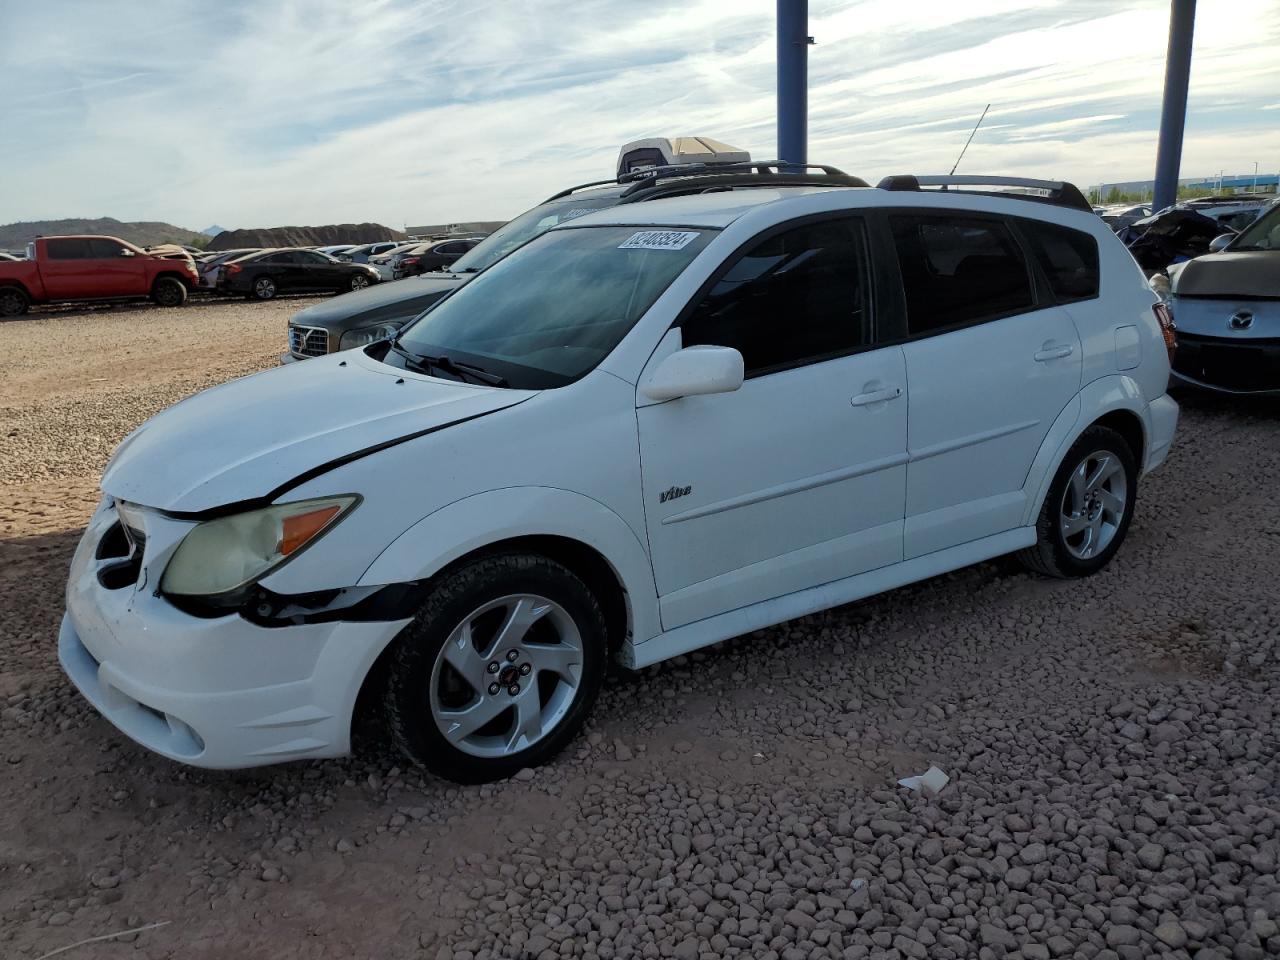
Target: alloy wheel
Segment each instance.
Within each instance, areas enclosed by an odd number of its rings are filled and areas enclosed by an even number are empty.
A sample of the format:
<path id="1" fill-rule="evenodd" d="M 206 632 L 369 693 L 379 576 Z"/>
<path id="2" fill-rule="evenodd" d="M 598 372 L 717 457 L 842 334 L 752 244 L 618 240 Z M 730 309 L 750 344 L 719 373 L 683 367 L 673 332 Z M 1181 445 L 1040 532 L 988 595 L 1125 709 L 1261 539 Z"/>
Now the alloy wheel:
<path id="1" fill-rule="evenodd" d="M 273 281 L 268 278 L 259 278 L 254 285 L 254 291 L 257 296 L 262 299 L 269 299 L 275 296 L 276 291 L 276 287 Z"/>
<path id="2" fill-rule="evenodd" d="M 1060 509 L 1059 529 L 1068 552 L 1079 561 L 1094 558 L 1111 544 L 1124 519 L 1128 498 L 1128 480 L 1125 468 L 1117 456 L 1107 450 L 1098 450 L 1083 458 L 1071 473 L 1064 492 Z"/>
<path id="3" fill-rule="evenodd" d="M 370 285 L 370 281 L 368 277 L 357 273 L 352 279 L 350 284 L 353 291 L 362 289 Z"/>
<path id="4" fill-rule="evenodd" d="M 435 660 L 430 680 L 429 701 L 432 717 L 442 735 L 459 750 L 476 757 L 499 758 L 523 751 L 552 732 L 568 712 L 583 678 L 583 641 L 575 621 L 563 607 L 544 597 L 525 594 L 504 597 L 488 602 L 471 613 L 451 632 Z"/>

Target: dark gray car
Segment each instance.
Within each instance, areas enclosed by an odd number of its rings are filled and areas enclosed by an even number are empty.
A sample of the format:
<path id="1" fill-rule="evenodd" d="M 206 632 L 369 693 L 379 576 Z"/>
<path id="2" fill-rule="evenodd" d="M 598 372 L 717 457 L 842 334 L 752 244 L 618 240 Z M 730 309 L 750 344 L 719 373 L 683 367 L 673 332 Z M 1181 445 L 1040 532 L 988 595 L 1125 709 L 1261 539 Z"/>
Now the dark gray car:
<path id="1" fill-rule="evenodd" d="M 352 293 L 310 306 L 294 315 L 289 322 L 289 350 L 280 360 L 288 362 L 368 344 L 389 336 L 475 275 L 513 250 L 562 222 L 619 204 L 707 191 L 755 187 L 801 186 L 866 187 L 866 182 L 836 169 L 814 165 L 799 173 L 781 173 L 777 163 L 748 162 L 659 168 L 627 174 L 616 180 L 587 184 L 565 190 L 505 224 L 453 263 L 447 272 L 433 272 Z"/>

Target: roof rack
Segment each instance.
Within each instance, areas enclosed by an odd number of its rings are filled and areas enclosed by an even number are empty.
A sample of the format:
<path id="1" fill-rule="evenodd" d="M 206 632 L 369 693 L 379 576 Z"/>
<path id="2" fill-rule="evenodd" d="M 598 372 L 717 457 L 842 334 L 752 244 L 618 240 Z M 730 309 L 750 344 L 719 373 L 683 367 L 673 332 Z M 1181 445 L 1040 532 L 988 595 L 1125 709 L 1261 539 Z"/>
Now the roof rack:
<path id="1" fill-rule="evenodd" d="M 1039 194 L 988 190 L 956 190 L 955 192 L 989 196 L 994 194 L 1003 198 L 1025 200 L 1044 203 L 1091 212 L 1092 206 L 1076 186 L 1068 182 L 1001 176 L 963 175 L 920 176 L 914 175 L 897 175 L 884 178 L 877 184 L 877 188 L 892 191 L 918 191 L 923 187 L 941 187 L 944 191 L 954 187 L 967 186 L 1000 186 L 1043 191 Z"/>
<path id="2" fill-rule="evenodd" d="M 752 185 L 817 185 L 869 187 L 868 183 L 835 167 L 817 164 L 794 165 L 780 161 L 735 161 L 737 162 L 677 164 L 647 168 L 624 174 L 614 179 L 595 181 L 570 187 L 549 197 L 546 202 L 563 198 L 580 190 L 599 186 L 632 184 L 622 195 L 625 199 L 636 193 L 654 189 L 660 181 L 678 178 L 708 177 L 720 180 L 715 186 L 737 184 L 746 185 L 747 178 L 752 178 Z"/>

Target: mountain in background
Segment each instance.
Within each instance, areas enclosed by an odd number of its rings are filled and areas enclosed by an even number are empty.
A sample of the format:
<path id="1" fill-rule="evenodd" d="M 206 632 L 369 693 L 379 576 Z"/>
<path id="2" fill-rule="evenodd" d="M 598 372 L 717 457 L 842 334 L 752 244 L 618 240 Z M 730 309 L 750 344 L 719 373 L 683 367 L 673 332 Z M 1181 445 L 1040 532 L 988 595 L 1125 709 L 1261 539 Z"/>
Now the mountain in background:
<path id="1" fill-rule="evenodd" d="M 216 224 L 211 225 L 211 226 L 204 228 L 201 232 L 207 236 L 213 237 L 228 229 Z"/>
<path id="2" fill-rule="evenodd" d="M 227 250 L 245 248 L 308 246 L 366 243 L 390 240 L 407 240 L 406 234 L 376 223 L 338 224 L 319 226 L 239 229 L 224 231 L 208 243 L 207 250 Z"/>
<path id="3" fill-rule="evenodd" d="M 164 243 L 173 243 L 203 246 L 208 238 L 198 232 L 163 222 L 123 222 L 113 218 L 85 219 L 73 219 L 21 222 L 0 225 L 0 249 L 20 250 L 38 236 L 76 235 L 81 234 L 113 236 L 139 246 L 146 246 Z"/>

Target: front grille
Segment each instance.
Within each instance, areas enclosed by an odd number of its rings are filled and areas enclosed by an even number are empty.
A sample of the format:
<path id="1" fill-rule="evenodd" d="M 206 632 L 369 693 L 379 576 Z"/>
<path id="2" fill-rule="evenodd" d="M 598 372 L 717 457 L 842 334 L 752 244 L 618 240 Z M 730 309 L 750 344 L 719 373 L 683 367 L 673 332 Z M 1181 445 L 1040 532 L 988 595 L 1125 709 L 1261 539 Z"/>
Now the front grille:
<path id="1" fill-rule="evenodd" d="M 1263 338 L 1224 338 L 1193 335 L 1179 331 L 1177 348 L 1173 364 L 1175 371 L 1201 383 L 1239 391 L 1259 391 L 1280 389 L 1280 340 Z"/>
<path id="2" fill-rule="evenodd" d="M 323 328 L 289 325 L 289 344 L 291 353 L 297 356 L 304 356 L 309 357 L 322 356 L 328 353 L 328 332 Z"/>
<path id="3" fill-rule="evenodd" d="M 124 525 L 121 521 L 117 521 L 105 533 L 99 543 L 96 552 L 97 559 L 104 562 L 98 568 L 98 581 L 107 589 L 114 590 L 132 586 L 140 575 L 146 542 L 145 535 L 142 531 Z"/>

